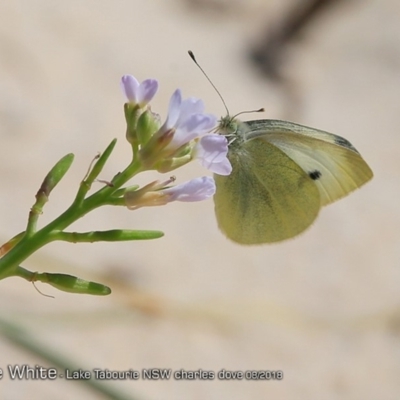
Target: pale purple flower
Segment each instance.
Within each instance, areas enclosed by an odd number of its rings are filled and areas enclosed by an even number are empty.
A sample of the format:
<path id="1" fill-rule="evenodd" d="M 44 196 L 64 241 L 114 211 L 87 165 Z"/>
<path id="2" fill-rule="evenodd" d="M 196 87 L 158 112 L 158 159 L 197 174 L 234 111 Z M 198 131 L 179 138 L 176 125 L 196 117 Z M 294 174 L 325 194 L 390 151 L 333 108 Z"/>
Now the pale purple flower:
<path id="1" fill-rule="evenodd" d="M 228 175 L 231 173 L 232 169 L 231 163 L 227 157 L 228 149 L 228 142 L 226 136 L 214 134 L 210 134 L 202 137 L 196 145 L 193 151 L 194 157 L 206 168 L 219 175 Z"/>
<path id="2" fill-rule="evenodd" d="M 183 100 L 182 99 L 181 91 L 178 88 L 171 97 L 169 107 L 167 119 L 160 129 L 161 134 L 174 129 L 174 134 L 172 140 L 167 147 L 167 149 L 174 150 L 189 142 L 193 139 L 209 131 L 216 126 L 217 120 L 216 116 L 204 113 L 204 103 L 199 99 L 193 98 L 193 97 Z"/>
<path id="3" fill-rule="evenodd" d="M 191 202 L 204 200 L 214 195 L 216 188 L 214 180 L 212 177 L 198 177 L 182 184 L 169 188 L 162 190 L 163 196 L 167 196 L 168 202 L 174 201 Z"/>
<path id="4" fill-rule="evenodd" d="M 175 180 L 175 177 L 171 177 L 170 179 L 164 182 L 154 181 L 140 189 L 128 191 L 124 195 L 125 205 L 131 210 L 136 210 L 142 207 L 157 206 L 165 205 L 173 201 L 191 202 L 204 200 L 214 195 L 216 190 L 214 179 L 210 177 L 199 177 L 179 185 L 165 188 Z"/>
<path id="5" fill-rule="evenodd" d="M 143 107 L 150 102 L 156 93 L 158 89 L 158 81 L 153 79 L 147 79 L 140 83 L 138 81 L 134 76 L 130 75 L 124 75 L 121 79 L 121 88 L 124 94 L 130 103 L 137 104 L 141 107 Z"/>

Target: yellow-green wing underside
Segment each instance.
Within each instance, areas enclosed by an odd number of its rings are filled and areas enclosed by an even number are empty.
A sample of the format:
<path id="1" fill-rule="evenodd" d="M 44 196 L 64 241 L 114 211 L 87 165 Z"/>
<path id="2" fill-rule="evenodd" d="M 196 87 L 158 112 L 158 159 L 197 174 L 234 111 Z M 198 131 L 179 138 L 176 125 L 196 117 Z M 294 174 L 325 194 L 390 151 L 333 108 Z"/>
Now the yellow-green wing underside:
<path id="1" fill-rule="evenodd" d="M 257 120 L 240 123 L 236 135 L 241 144 L 237 146 L 232 142 L 229 152 L 229 158 L 233 167 L 232 174 L 226 177 L 215 176 L 217 191 L 214 197 L 217 220 L 220 228 L 230 239 L 242 244 L 255 244 L 279 241 L 295 236 L 307 228 L 316 217 L 321 206 L 328 204 L 348 194 L 371 179 L 373 175 L 372 171 L 352 144 L 342 137 L 323 131 L 285 121 L 273 120 Z"/>
<path id="2" fill-rule="evenodd" d="M 219 227 L 231 240 L 243 244 L 256 244 L 279 241 L 295 236 L 307 228 L 315 219 L 321 206 L 319 190 L 308 174 L 280 149 L 260 138 L 256 138 L 243 143 L 237 151 L 230 152 L 229 157 L 233 167 L 232 173 L 228 176 L 215 175 L 217 190 L 214 198 L 216 215 Z"/>
<path id="3" fill-rule="evenodd" d="M 248 132 L 248 137 L 259 137 L 278 147 L 301 167 L 307 174 L 317 170 L 321 176 L 314 182 L 320 191 L 321 205 L 326 205 L 345 196 L 371 179 L 373 175 L 372 171 L 352 144 L 344 138 L 327 132 L 285 121 L 273 120 L 260 120 L 256 121 L 249 121 L 243 124 Z"/>

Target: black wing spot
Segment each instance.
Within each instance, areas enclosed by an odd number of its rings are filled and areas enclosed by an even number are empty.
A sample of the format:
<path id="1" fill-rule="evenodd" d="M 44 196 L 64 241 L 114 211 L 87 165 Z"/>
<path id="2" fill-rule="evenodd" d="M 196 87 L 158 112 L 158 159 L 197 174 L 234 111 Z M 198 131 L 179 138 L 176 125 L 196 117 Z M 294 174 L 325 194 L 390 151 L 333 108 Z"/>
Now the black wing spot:
<path id="1" fill-rule="evenodd" d="M 309 177 L 313 180 L 318 180 L 322 175 L 322 173 L 320 171 L 316 170 L 313 171 L 308 173 Z"/>
<path id="2" fill-rule="evenodd" d="M 352 150 L 358 152 L 350 142 L 346 139 L 342 137 L 338 136 L 336 136 L 334 140 L 335 144 Z"/>

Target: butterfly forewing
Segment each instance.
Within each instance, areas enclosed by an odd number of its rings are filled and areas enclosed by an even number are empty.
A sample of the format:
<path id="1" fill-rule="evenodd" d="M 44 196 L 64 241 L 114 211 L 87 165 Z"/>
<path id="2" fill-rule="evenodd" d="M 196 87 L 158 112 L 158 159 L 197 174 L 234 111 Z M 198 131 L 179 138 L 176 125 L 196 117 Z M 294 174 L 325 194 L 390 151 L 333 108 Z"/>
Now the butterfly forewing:
<path id="1" fill-rule="evenodd" d="M 325 205 L 345 196 L 371 179 L 373 175 L 371 170 L 358 152 L 351 143 L 342 137 L 319 130 L 284 121 L 274 120 L 260 120 L 258 121 L 249 121 L 244 124 L 248 126 L 247 138 L 261 138 L 278 147 L 312 177 L 320 192 L 322 205 Z"/>

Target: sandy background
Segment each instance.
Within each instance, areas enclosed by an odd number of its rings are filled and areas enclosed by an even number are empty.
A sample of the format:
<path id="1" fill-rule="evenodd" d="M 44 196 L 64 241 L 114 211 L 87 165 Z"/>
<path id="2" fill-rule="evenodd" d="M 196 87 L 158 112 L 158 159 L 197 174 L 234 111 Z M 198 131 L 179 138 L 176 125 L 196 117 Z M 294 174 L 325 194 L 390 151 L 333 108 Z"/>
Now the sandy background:
<path id="1" fill-rule="evenodd" d="M 164 230 L 165 238 L 147 242 L 102 244 L 50 244 L 23 265 L 32 270 L 78 274 L 83 278 L 110 283 L 114 294 L 105 298 L 64 294 L 38 283 L 43 292 L 57 296 L 53 300 L 39 295 L 29 283 L 16 278 L 0 281 L 0 318 L 17 324 L 33 339 L 66 356 L 83 369 L 102 368 L 121 370 L 157 367 L 192 370 L 284 370 L 284 381 L 251 382 L 195 381 L 121 381 L 109 383 L 138 399 L 398 399 L 400 395 L 400 265 L 399 149 L 400 143 L 400 2 L 393 0 L 343 1 L 316 20 L 288 50 L 285 72 L 291 83 L 291 92 L 263 77 L 246 56 L 268 26 L 274 27 L 295 0 L 273 0 L 188 2 L 183 0 L 77 1 L 3 1 L 0 6 L 0 46 L 0 237 L 3 241 L 22 230 L 39 184 L 52 165 L 67 152 L 75 152 L 75 163 L 47 205 L 41 223 L 49 222 L 68 206 L 93 156 L 117 136 L 120 140 L 101 178 L 108 179 L 128 163 L 130 152 L 124 138 L 123 98 L 118 87 L 121 74 L 132 73 L 139 79 L 154 77 L 160 81 L 160 89 L 152 108 L 165 116 L 170 94 L 179 86 L 185 95 L 203 98 L 209 111 L 221 116 L 225 112 L 218 97 L 188 57 L 185 51 L 192 49 L 223 95 L 232 113 L 265 106 L 267 118 L 284 118 L 339 134 L 352 141 L 376 173 L 373 181 L 349 197 L 323 210 L 312 228 L 294 240 L 272 246 L 242 247 L 230 242 L 217 230 L 212 201 L 193 204 L 176 204 L 133 212 L 122 209 L 101 209 L 74 225 L 75 230 L 130 228 Z M 10 399 L 94 399 L 103 398 L 74 381 L 13 381 L 6 377 L 0 381 L 0 397 Z M 10 364 L 51 365 L 0 337 L 0 369 Z M 179 182 L 207 173 L 195 163 L 175 172 Z M 147 173 L 139 180 L 142 184 L 159 176 Z"/>

